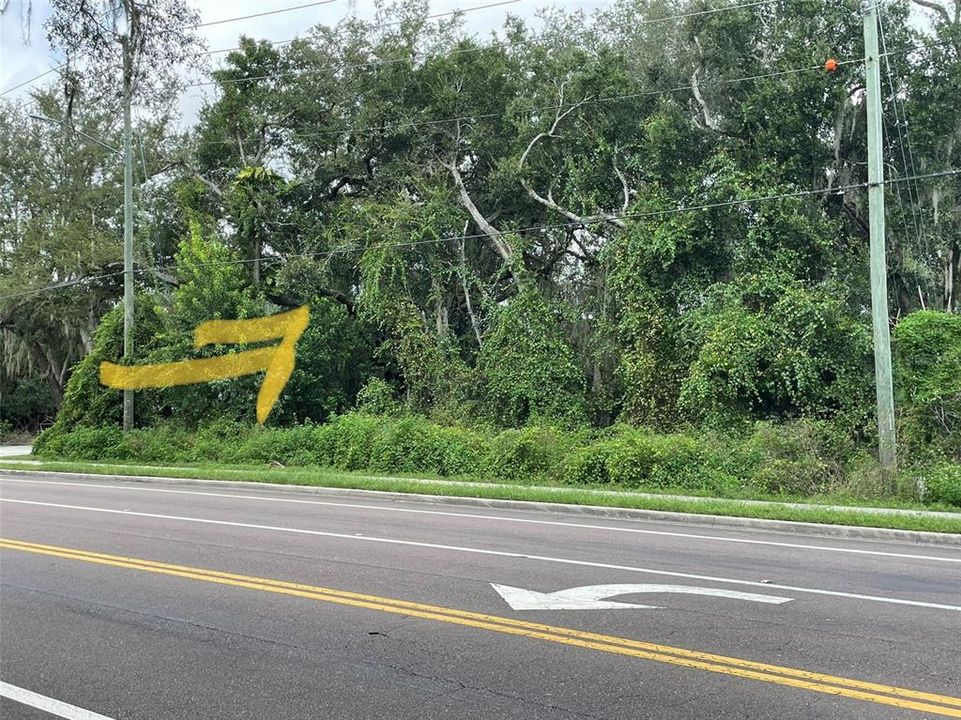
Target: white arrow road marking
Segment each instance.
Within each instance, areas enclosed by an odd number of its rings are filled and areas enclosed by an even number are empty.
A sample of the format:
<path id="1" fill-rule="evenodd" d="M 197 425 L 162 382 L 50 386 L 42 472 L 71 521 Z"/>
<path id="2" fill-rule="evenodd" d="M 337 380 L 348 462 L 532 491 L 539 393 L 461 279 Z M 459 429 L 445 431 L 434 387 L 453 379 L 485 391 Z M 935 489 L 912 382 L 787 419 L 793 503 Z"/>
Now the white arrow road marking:
<path id="1" fill-rule="evenodd" d="M 771 604 L 781 604 L 791 601 L 791 598 L 695 586 L 659 584 L 613 584 L 584 586 L 566 589 L 550 593 L 543 593 L 516 587 L 490 583 L 513 610 L 563 609 L 622 609 L 626 608 L 659 609 L 658 606 L 643 605 L 610 601 L 603 598 L 629 594 L 652 593 L 692 594 L 743 600 Z"/>
<path id="2" fill-rule="evenodd" d="M 358 537 L 354 535 L 309 529 L 267 525 L 203 518 L 131 511 L 14 499 L 0 497 L 0 503 L 13 503 L 23 505 L 56 508 L 203 524 L 334 538 L 407 547 L 417 547 L 490 556 L 639 573 L 668 577 L 757 587 L 890 604 L 961 612 L 961 606 L 830 590 L 698 574 L 677 572 L 637 566 L 616 564 L 507 551 L 371 536 Z"/>

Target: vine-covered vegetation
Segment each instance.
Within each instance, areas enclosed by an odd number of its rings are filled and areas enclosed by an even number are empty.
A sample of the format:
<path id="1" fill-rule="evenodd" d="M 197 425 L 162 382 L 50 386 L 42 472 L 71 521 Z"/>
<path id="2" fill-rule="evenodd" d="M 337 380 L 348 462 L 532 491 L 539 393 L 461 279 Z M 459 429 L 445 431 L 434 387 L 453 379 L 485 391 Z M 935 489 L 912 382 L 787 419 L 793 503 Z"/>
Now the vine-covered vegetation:
<path id="1" fill-rule="evenodd" d="M 143 126 L 145 182 L 138 187 L 136 363 L 163 362 L 227 352 L 226 348 L 193 349 L 191 331 L 205 319 L 254 317 L 307 303 L 313 320 L 297 347 L 297 367 L 265 429 L 251 429 L 259 377 L 137 393 L 137 433 L 119 434 L 120 394 L 98 385 L 98 364 L 121 357 L 117 167 L 102 149 L 54 126 L 29 122 L 13 105 L 0 105 L 0 165 L 5 185 L 0 202 L 0 319 L 4 335 L 1 419 L 16 426 L 63 405 L 37 449 L 51 455 L 183 461 L 321 463 L 339 467 L 727 492 L 734 488 L 799 495 L 833 489 L 868 494 L 881 491 L 872 462 L 874 385 L 868 284 L 861 22 L 855 4 L 786 0 L 743 7 L 654 0 L 618 0 L 594 15 L 550 9 L 534 24 L 512 18 L 494 38 L 469 37 L 458 18 L 429 20 L 427 3 L 409 1 L 383 7 L 377 20 L 316 27 L 284 47 L 245 38 L 213 74 L 219 93 L 182 135 L 162 113 Z M 961 180 L 951 175 L 909 180 L 961 167 L 957 99 L 961 94 L 961 23 L 948 12 L 923 25 L 907 23 L 906 2 L 885 7 L 890 84 L 884 112 L 909 118 L 911 165 L 903 135 L 887 134 L 890 278 L 904 491 L 953 503 L 961 460 L 961 318 L 955 287 L 961 283 Z M 65 118 L 95 137 L 115 137 L 116 129 L 92 87 L 67 101 L 53 88 L 36 93 L 46 116 Z M 829 56 L 841 61 L 833 74 L 821 69 Z"/>

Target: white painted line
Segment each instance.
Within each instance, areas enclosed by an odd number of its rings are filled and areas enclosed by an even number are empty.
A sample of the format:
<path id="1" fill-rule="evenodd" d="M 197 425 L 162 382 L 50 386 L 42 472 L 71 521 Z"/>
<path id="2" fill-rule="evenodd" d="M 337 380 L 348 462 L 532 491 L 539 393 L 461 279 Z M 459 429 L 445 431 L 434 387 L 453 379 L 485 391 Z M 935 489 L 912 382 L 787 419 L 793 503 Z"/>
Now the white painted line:
<path id="1" fill-rule="evenodd" d="M 30 691 L 8 683 L 0 681 L 0 696 L 7 698 L 19 703 L 26 705 L 67 720 L 113 720 L 112 718 Z"/>
<path id="2" fill-rule="evenodd" d="M 521 518 L 483 514 L 402 508 L 369 504 L 271 497 L 244 494 L 165 489 L 133 486 L 55 481 L 39 481 L 5 477 L 0 477 L 0 482 L 10 482 L 39 485 L 52 485 L 173 494 L 204 496 L 235 499 L 324 506 L 390 512 L 466 518 L 492 521 L 554 526 L 694 539 L 707 541 L 782 547 L 797 549 L 944 562 L 961 563 L 961 558 L 900 553 L 849 548 L 750 539 L 656 530 Z"/>
<path id="3" fill-rule="evenodd" d="M 425 548 L 475 554 L 617 570 L 738 585 L 759 587 L 900 605 L 956 611 L 961 612 L 960 606 L 810 588 L 652 569 L 640 567 L 596 562 L 441 544 L 322 531 L 161 514 L 33 501 L 0 498 L 0 503 L 10 503 L 167 520 L 327 537 L 356 541 Z"/>

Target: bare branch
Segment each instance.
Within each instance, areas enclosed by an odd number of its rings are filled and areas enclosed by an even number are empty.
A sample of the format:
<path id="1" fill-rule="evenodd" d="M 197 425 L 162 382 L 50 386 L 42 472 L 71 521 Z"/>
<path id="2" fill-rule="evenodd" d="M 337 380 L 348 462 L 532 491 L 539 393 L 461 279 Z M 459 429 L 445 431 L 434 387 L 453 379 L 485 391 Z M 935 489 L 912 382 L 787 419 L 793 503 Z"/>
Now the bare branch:
<path id="1" fill-rule="evenodd" d="M 217 197 L 222 199 L 224 194 L 222 190 L 218 186 L 208 179 L 196 172 L 193 174 L 193 178 L 201 182 L 211 190 Z"/>
<path id="2" fill-rule="evenodd" d="M 567 81 L 565 80 L 559 87 L 559 98 L 554 121 L 550 129 L 546 132 L 539 133 L 529 144 L 522 155 L 519 162 L 519 169 L 522 169 L 528 155 L 536 144 L 543 138 L 560 138 L 557 134 L 557 129 L 559 125 L 568 115 L 579 107 L 587 102 L 589 98 L 581 100 L 562 112 L 564 101 L 564 94 Z"/>
<path id="3" fill-rule="evenodd" d="M 456 156 L 444 164 L 451 174 L 458 192 L 459 199 L 462 205 L 466 209 L 477 226 L 491 241 L 498 253 L 509 266 L 514 258 L 513 248 L 500 231 L 495 228 L 490 222 L 479 210 L 470 196 L 458 167 Z M 455 124 L 455 148 L 460 145 L 461 130 L 459 120 Z"/>
<path id="4" fill-rule="evenodd" d="M 466 276 L 467 271 L 466 256 L 466 241 L 463 237 L 460 242 L 460 248 L 461 268 L 460 277 L 463 291 L 465 297 L 466 307 L 476 339 L 479 347 L 483 347 L 483 341 L 480 326 L 477 318 L 473 310 L 469 289 Z M 469 226 L 469 222 L 465 222 L 463 234 L 466 236 L 467 230 Z"/>
<path id="5" fill-rule="evenodd" d="M 616 161 L 616 151 L 615 156 L 612 162 L 614 170 L 622 185 L 623 199 L 623 203 L 620 214 L 624 215 L 627 211 L 630 203 L 630 189 L 629 184 L 623 172 L 618 167 Z"/>
<path id="6" fill-rule="evenodd" d="M 713 131 L 718 131 L 720 127 L 720 123 L 718 119 L 710 110 L 700 90 L 699 75 L 702 68 L 703 50 L 699 38 L 695 36 L 694 41 L 697 48 L 699 59 L 699 64 L 694 70 L 691 77 L 691 87 L 695 100 L 699 106 L 704 117 L 704 123 L 707 128 Z"/>
<path id="7" fill-rule="evenodd" d="M 462 206 L 466 209 L 477 226 L 491 240 L 499 254 L 505 262 L 512 262 L 514 254 L 513 249 L 505 239 L 502 233 L 493 226 L 476 207 L 467 190 L 461 174 L 455 162 L 453 161 L 446 165 L 454 180 Z"/>
<path id="8" fill-rule="evenodd" d="M 550 187 L 546 197 L 537 192 L 523 176 L 523 169 L 528 156 L 538 142 L 546 138 L 559 138 L 557 130 L 561 122 L 572 112 L 590 100 L 589 96 L 563 110 L 566 80 L 559 87 L 559 99 L 554 121 L 548 131 L 539 133 L 530 142 L 518 162 L 518 169 L 521 173 L 521 183 L 532 199 L 548 208 L 577 223 L 588 224 L 600 222 L 608 223 L 620 228 L 624 228 L 624 223 L 614 215 L 607 213 L 602 213 L 591 216 L 581 216 L 561 206 L 554 201 Z M 619 171 L 615 168 L 624 183 L 623 177 Z"/>

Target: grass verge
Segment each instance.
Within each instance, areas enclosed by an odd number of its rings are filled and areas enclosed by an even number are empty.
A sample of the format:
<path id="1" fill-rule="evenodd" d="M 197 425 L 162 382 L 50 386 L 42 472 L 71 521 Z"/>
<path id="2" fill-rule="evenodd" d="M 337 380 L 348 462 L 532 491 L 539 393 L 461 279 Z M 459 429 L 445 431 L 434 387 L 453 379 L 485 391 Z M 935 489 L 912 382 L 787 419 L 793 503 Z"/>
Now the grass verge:
<path id="1" fill-rule="evenodd" d="M 742 501 L 712 498 L 683 498 L 622 490 L 542 486 L 444 480 L 362 474 L 318 468 L 267 468 L 252 466 L 221 466 L 167 467 L 144 465 L 47 461 L 26 465 L 0 460 L 0 469 L 55 471 L 125 476 L 175 477 L 189 479 L 234 480 L 272 484 L 296 485 L 491 499 L 517 500 L 738 517 L 879 528 L 961 534 L 961 513 L 934 513 L 917 510 L 906 513 L 893 513 L 867 507 L 796 507 L 787 502 L 746 503 Z"/>

